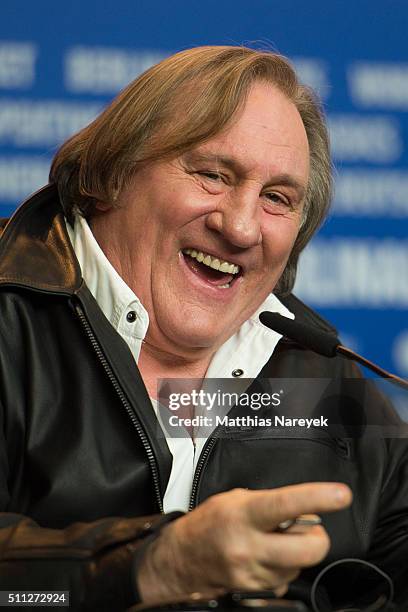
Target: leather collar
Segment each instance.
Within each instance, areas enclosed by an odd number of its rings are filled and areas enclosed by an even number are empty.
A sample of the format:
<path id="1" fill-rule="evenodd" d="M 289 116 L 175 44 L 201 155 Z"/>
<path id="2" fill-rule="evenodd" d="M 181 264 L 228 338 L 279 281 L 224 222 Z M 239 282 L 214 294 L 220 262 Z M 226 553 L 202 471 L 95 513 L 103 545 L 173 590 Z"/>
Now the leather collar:
<path id="1" fill-rule="evenodd" d="M 23 287 L 56 294 L 72 295 L 78 290 L 82 282 L 81 270 L 67 233 L 63 212 L 60 204 L 56 186 L 51 184 L 44 187 L 35 193 L 20 206 L 5 226 L 0 242 L 0 286 L 4 284 Z"/>

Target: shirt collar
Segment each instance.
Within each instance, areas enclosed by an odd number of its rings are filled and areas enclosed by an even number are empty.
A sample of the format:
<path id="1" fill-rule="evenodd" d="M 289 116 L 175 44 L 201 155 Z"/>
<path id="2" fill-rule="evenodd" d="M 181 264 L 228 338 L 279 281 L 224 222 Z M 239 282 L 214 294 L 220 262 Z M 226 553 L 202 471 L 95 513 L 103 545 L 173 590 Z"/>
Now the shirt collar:
<path id="1" fill-rule="evenodd" d="M 74 228 L 67 222 L 67 230 L 82 271 L 82 275 L 87 286 L 104 314 L 115 329 L 128 343 L 131 339 L 131 349 L 136 361 L 140 353 L 141 344 L 146 335 L 149 323 L 148 313 L 138 298 L 121 277 L 105 255 L 94 236 L 85 218 L 76 214 Z M 126 318 L 129 313 L 134 313 L 134 319 L 130 324 Z"/>
<path id="2" fill-rule="evenodd" d="M 210 378 L 235 378 L 238 369 L 242 378 L 255 378 L 268 360 L 273 352 L 282 335 L 264 326 L 259 319 L 259 314 L 266 310 L 278 313 L 294 320 L 294 314 L 280 302 L 274 294 L 270 294 L 252 316 L 242 324 L 238 331 L 223 344 L 213 357 L 206 376 Z"/>

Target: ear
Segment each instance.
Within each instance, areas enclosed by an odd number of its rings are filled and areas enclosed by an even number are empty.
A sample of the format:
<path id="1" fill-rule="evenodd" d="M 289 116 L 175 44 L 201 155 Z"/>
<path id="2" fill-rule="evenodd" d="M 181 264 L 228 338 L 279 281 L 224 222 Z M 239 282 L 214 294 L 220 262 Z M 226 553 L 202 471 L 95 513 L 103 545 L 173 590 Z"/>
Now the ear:
<path id="1" fill-rule="evenodd" d="M 112 206 L 112 205 L 108 203 L 99 201 L 95 203 L 95 209 L 99 210 L 97 211 L 105 212 L 113 207 Z"/>

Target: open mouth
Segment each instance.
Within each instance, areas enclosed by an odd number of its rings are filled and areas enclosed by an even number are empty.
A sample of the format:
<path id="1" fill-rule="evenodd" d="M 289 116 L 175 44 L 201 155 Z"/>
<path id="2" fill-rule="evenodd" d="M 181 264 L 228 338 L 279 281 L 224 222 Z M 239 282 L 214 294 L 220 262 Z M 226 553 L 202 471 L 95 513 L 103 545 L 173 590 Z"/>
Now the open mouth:
<path id="1" fill-rule="evenodd" d="M 242 273 L 241 267 L 233 263 L 219 259 L 207 253 L 194 249 L 188 248 L 182 250 L 185 261 L 190 269 L 208 283 L 221 289 L 228 289 Z"/>

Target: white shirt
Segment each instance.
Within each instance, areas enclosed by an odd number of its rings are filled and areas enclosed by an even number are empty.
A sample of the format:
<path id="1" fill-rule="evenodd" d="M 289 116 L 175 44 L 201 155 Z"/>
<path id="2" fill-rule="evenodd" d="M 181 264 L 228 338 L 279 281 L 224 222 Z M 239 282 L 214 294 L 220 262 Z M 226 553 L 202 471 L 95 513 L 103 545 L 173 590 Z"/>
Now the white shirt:
<path id="1" fill-rule="evenodd" d="M 67 229 L 86 284 L 104 314 L 114 328 L 124 338 L 137 364 L 149 323 L 148 313 L 134 292 L 130 289 L 111 264 L 96 241 L 86 220 L 78 215 L 75 220 L 74 230 L 68 222 Z M 242 378 L 250 379 L 255 378 L 270 357 L 270 356 L 282 336 L 260 323 L 258 316 L 263 310 L 272 311 L 293 319 L 294 315 L 271 293 L 265 301 L 237 332 L 222 345 L 214 355 L 206 373 L 206 378 L 233 378 L 232 372 L 237 369 L 243 370 Z M 207 437 L 199 437 L 193 441 L 190 436 L 184 437 L 167 437 L 166 440 L 173 458 L 171 473 L 162 504 L 165 512 L 188 509 L 194 472 L 202 449 L 206 441 Z M 126 316 L 131 310 L 137 315 L 133 322 L 128 321 Z M 152 404 L 157 415 L 157 402 L 152 399 Z"/>

